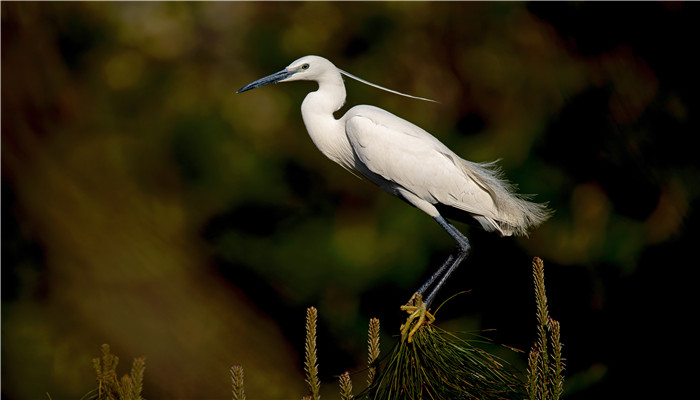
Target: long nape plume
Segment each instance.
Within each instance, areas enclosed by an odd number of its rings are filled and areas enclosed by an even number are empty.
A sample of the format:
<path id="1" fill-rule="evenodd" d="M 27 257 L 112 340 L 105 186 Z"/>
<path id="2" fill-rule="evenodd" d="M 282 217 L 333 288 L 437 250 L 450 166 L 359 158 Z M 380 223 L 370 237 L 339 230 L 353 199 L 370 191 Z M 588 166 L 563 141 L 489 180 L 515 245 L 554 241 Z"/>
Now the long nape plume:
<path id="1" fill-rule="evenodd" d="M 426 101 L 430 102 L 439 103 L 437 101 L 425 98 L 410 95 L 406 94 L 386 88 L 362 79 L 347 72 L 342 70 L 339 70 L 341 74 L 373 87 L 395 94 L 414 99 Z"/>

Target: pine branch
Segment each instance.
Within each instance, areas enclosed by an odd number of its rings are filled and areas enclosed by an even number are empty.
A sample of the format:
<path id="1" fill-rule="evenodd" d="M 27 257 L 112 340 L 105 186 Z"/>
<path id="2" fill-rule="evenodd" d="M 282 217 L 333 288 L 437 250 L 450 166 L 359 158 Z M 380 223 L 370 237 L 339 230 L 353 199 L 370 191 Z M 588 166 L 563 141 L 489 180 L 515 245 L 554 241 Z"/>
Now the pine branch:
<path id="1" fill-rule="evenodd" d="M 454 335 L 429 324 L 424 325 L 414 333 L 412 342 L 402 340 L 396 345 L 387 359 L 387 364 L 382 370 L 378 369 L 380 326 L 379 319 L 373 318 L 370 322 L 368 332 L 368 387 L 356 396 L 352 396 L 352 383 L 348 371 L 339 376 L 340 393 L 343 400 L 358 399 L 407 400 L 428 399 L 432 400 L 453 399 L 506 399 L 557 400 L 563 392 L 563 373 L 564 367 L 559 323 L 549 316 L 544 280 L 544 268 L 541 259 L 535 258 L 533 262 L 533 272 L 537 307 L 538 337 L 529 354 L 526 382 L 522 381 L 516 374 L 493 355 Z M 311 306 L 307 311 L 304 371 L 308 392 L 302 400 L 320 400 L 320 381 L 318 376 L 317 339 L 317 310 Z M 239 365 L 231 368 L 234 400 L 244 400 L 243 385 L 243 370 Z M 107 370 L 96 358 L 95 363 L 100 379 L 105 380 Z"/>
<path id="2" fill-rule="evenodd" d="M 538 379 L 537 380 L 537 392 L 544 394 L 548 393 L 549 361 L 548 353 L 547 334 L 550 319 L 548 312 L 547 300 L 545 291 L 544 276 L 544 267 L 541 259 L 535 258 L 533 261 L 533 276 L 535 284 L 535 290 L 537 306 L 538 334 L 538 338 L 537 349 L 540 354 L 538 358 L 539 362 L 537 368 Z"/>
<path id="3" fill-rule="evenodd" d="M 145 370 L 145 357 L 137 358 L 133 361 L 130 374 L 125 374 L 120 381 L 117 377 L 116 368 L 120 359 L 111 353 L 110 345 L 106 344 L 101 345 L 102 357 L 92 359 L 94 369 L 95 368 L 98 387 L 96 391 L 98 400 L 143 400 L 141 394 L 143 386 L 143 378 Z"/>
<path id="4" fill-rule="evenodd" d="M 352 384 L 349 373 L 347 371 L 339 377 L 339 381 L 340 389 L 341 400 L 353 400 L 352 389 Z"/>
<path id="5" fill-rule="evenodd" d="M 563 385 L 564 379 L 563 375 L 564 365 L 562 357 L 562 347 L 560 333 L 560 326 L 559 322 L 552 319 L 550 319 L 550 325 L 551 329 L 553 353 L 552 355 L 554 367 L 552 371 L 551 385 L 552 395 L 552 399 L 558 399 L 561 395 L 563 391 Z"/>
<path id="6" fill-rule="evenodd" d="M 119 400 L 135 400 L 132 394 L 132 386 L 133 386 L 131 378 L 128 374 L 122 377 L 120 383 L 117 388 L 118 396 Z"/>
<path id="7" fill-rule="evenodd" d="M 534 281 L 537 307 L 538 337 L 529 355 L 528 362 L 527 393 L 530 400 L 556 400 L 561 396 L 563 389 L 563 371 L 564 367 L 562 356 L 562 345 L 560 339 L 560 324 L 549 316 L 544 280 L 544 266 L 542 260 L 534 257 L 533 264 L 533 277 Z"/>
<path id="8" fill-rule="evenodd" d="M 429 399 L 433 400 L 474 399 L 520 399 L 524 398 L 523 384 L 513 372 L 508 369 L 497 359 L 486 351 L 473 346 L 468 342 L 432 325 L 425 325 L 416 332 L 411 343 L 400 341 L 392 351 L 386 365 L 375 378 L 371 386 L 357 396 L 358 399 L 405 400 Z"/>
<path id="9" fill-rule="evenodd" d="M 118 389 L 119 385 L 116 370 L 119 360 L 119 358 L 111 353 L 110 346 L 106 344 L 101 345 L 102 357 L 93 359 L 93 365 L 96 371 L 96 379 L 98 383 L 98 400 L 116 400 L 118 395 Z"/>
<path id="10" fill-rule="evenodd" d="M 535 345 L 529 354 L 528 361 L 528 370 L 527 385 L 526 390 L 528 395 L 528 399 L 533 400 L 538 399 L 537 394 L 538 381 L 538 377 L 537 370 L 539 362 L 539 352 Z"/>
<path id="11" fill-rule="evenodd" d="M 320 400 L 320 382 L 318 376 L 317 351 L 316 344 L 317 311 L 314 307 L 310 307 L 307 311 L 306 334 L 305 357 L 305 362 L 306 382 L 311 393 L 312 400 Z"/>
<path id="12" fill-rule="evenodd" d="M 139 400 L 143 399 L 141 395 L 143 387 L 143 379 L 145 371 L 145 357 L 138 357 L 140 358 L 135 358 L 132 364 L 132 368 L 130 373 L 131 383 L 131 395 L 134 400 Z"/>
<path id="13" fill-rule="evenodd" d="M 370 386 L 374 379 L 377 369 L 376 365 L 380 354 L 379 340 L 380 336 L 380 321 L 376 318 L 372 318 L 369 323 L 368 340 L 368 367 L 369 367 L 367 379 L 367 385 Z"/>
<path id="14" fill-rule="evenodd" d="M 233 365 L 230 370 L 231 374 L 232 384 L 232 388 L 233 400 L 246 400 L 244 389 L 244 373 L 243 369 L 241 365 Z"/>

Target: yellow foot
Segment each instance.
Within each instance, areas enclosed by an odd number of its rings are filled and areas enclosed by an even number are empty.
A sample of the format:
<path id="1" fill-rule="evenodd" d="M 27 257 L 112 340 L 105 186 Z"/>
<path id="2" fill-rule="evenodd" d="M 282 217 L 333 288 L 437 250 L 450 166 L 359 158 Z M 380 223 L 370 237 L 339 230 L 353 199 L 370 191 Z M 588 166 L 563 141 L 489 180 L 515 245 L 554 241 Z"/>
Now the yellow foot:
<path id="1" fill-rule="evenodd" d="M 408 343 L 411 343 L 413 335 L 419 330 L 421 326 L 429 324 L 435 321 L 434 316 L 427 310 L 420 294 L 414 294 L 407 304 L 400 307 L 401 310 L 406 311 L 409 315 L 406 321 L 401 327 L 402 340 L 407 339 Z M 414 324 L 416 318 L 418 319 Z"/>

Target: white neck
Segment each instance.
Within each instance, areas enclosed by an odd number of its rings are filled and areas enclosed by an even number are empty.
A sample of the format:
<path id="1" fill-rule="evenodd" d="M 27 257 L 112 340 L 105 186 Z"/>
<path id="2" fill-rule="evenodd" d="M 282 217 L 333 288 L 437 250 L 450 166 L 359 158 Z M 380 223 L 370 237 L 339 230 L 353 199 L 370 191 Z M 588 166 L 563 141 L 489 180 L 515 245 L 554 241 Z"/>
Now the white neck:
<path id="1" fill-rule="evenodd" d="M 310 112 L 315 113 L 323 113 L 331 115 L 342 107 L 346 98 L 346 92 L 342 77 L 339 72 L 327 72 L 318 80 L 319 90 L 312 92 L 307 95 L 302 105 L 302 113 Z"/>
<path id="2" fill-rule="evenodd" d="M 346 97 L 346 92 L 341 75 L 336 71 L 332 71 L 319 78 L 319 89 L 308 94 L 304 100 L 301 107 L 303 119 L 310 137 L 319 150 L 330 159 L 347 169 L 353 170 L 354 159 L 352 149 L 345 133 L 345 129 L 342 123 L 334 117 L 333 113 L 339 110 L 344 104 Z"/>

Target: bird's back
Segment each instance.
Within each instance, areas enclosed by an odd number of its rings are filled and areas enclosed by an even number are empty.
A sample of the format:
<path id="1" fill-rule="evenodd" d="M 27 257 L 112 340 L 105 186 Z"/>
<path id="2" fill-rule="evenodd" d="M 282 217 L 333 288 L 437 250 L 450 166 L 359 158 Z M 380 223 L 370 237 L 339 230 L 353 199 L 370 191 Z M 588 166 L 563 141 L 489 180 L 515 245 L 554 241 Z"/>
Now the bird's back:
<path id="1" fill-rule="evenodd" d="M 530 202 L 515 192 L 513 186 L 503 179 L 495 163 L 477 163 L 464 160 L 433 136 L 418 126 L 377 107 L 363 105 L 351 108 L 341 119 L 354 153 L 355 170 L 384 190 L 400 197 L 430 214 L 433 207 L 448 217 L 466 222 L 473 218 L 487 231 L 496 231 L 502 235 L 526 235 L 529 229 L 543 222 L 550 215 L 545 205 Z"/>

